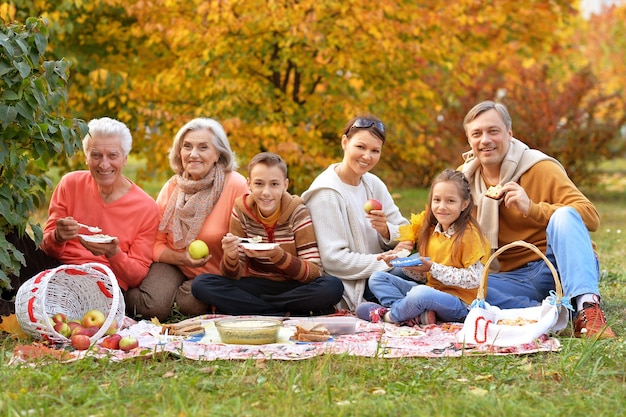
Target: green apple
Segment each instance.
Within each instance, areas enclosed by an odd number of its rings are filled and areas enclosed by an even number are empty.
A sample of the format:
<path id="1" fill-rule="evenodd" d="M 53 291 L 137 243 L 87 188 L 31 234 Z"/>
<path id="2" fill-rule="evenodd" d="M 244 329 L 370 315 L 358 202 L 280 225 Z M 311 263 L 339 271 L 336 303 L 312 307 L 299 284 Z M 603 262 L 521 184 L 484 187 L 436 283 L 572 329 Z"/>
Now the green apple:
<path id="1" fill-rule="evenodd" d="M 83 316 L 81 322 L 82 326 L 87 328 L 90 327 L 95 326 L 99 328 L 105 323 L 106 317 L 102 311 L 95 309 L 93 309 L 86 312 Z"/>
<path id="2" fill-rule="evenodd" d="M 192 259 L 200 259 L 206 257 L 209 253 L 209 249 L 207 245 L 204 241 L 200 240 L 194 240 L 189 244 L 188 251 Z"/>
<path id="3" fill-rule="evenodd" d="M 59 322 L 54 325 L 54 330 L 61 335 L 67 338 L 69 338 L 71 334 L 71 329 L 69 325 L 65 322 Z"/>
<path id="4" fill-rule="evenodd" d="M 112 335 L 117 333 L 119 327 L 118 323 L 116 319 L 113 319 L 113 320 L 109 327 L 105 333 L 105 335 Z"/>
<path id="5" fill-rule="evenodd" d="M 129 351 L 139 346 L 138 341 L 137 339 L 131 336 L 123 336 L 119 341 L 119 349 L 123 350 L 124 351 Z"/>

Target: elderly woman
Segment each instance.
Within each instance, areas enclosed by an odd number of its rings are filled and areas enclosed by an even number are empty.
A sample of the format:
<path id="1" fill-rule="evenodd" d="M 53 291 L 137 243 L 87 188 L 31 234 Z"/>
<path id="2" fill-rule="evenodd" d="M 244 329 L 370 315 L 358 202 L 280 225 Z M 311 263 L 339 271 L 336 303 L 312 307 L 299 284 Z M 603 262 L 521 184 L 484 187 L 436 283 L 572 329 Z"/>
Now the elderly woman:
<path id="1" fill-rule="evenodd" d="M 237 164 L 223 127 L 215 120 L 207 118 L 196 118 L 184 125 L 175 136 L 169 156 L 170 164 L 175 173 L 164 185 L 157 198 L 160 215 L 160 225 L 153 251 L 153 264 L 148 275 L 139 288 L 129 291 L 127 295 L 127 311 L 136 316 L 165 320 L 171 313 L 175 302 L 182 314 L 194 316 L 208 312 L 209 307 L 196 299 L 191 293 L 192 279 L 202 273 L 220 274 L 220 263 L 223 253 L 221 240 L 228 231 L 231 213 L 235 199 L 248 191 L 245 178 L 236 171 Z M 208 245 L 209 255 L 199 259 L 193 259 L 188 252 L 189 244 L 195 240 L 202 240 Z"/>
<path id="2" fill-rule="evenodd" d="M 401 214 L 383 181 L 369 171 L 375 167 L 379 160 L 386 137 L 385 127 L 381 120 L 373 116 L 367 117 L 355 117 L 346 124 L 341 137 L 341 144 L 344 154 L 342 162 L 333 164 L 318 176 L 302 196 L 311 214 L 323 266 L 326 273 L 340 278 L 344 285 L 344 294 L 339 306 L 353 311 L 364 299 L 375 300 L 367 288 L 367 280 L 373 272 L 391 269 L 384 260 L 378 259 L 378 255 L 397 246 L 398 226 L 409 223 Z M 375 199 L 382 203 L 382 208 L 372 210 L 367 213 L 364 209 L 365 201 Z"/>
<path id="3" fill-rule="evenodd" d="M 88 122 L 89 132 L 83 140 L 83 148 L 89 170 L 74 171 L 63 176 L 53 192 L 49 207 L 49 215 L 44 230 L 40 251 L 26 235 L 19 239 L 13 234 L 13 241 L 25 255 L 27 264 L 20 274 L 20 278 L 11 277 L 14 290 L 23 282 L 43 270 L 65 264 L 81 264 L 91 262 L 98 262 L 109 266 L 117 278 L 120 287 L 124 290 L 139 286 L 146 275 L 152 262 L 152 251 L 158 227 L 158 211 L 155 200 L 122 174 L 132 144 L 131 133 L 124 123 L 105 117 Z M 80 224 L 96 226 L 102 230 L 97 235 L 109 235 L 110 239 L 98 239 Z"/>

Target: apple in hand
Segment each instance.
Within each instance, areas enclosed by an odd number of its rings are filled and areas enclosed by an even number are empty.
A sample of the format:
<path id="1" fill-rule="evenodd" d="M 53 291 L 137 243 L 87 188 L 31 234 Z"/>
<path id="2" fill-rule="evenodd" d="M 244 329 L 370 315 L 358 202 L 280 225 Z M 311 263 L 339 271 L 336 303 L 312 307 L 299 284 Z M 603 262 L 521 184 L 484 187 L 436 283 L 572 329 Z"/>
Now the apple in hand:
<path id="1" fill-rule="evenodd" d="M 68 323 L 63 322 L 59 322 L 54 325 L 54 330 L 61 335 L 67 338 L 69 338 L 71 334 L 71 329 Z"/>
<path id="2" fill-rule="evenodd" d="M 382 210 L 382 205 L 380 201 L 376 199 L 372 198 L 372 199 L 367 200 L 365 204 L 364 205 L 364 209 L 366 213 L 370 213 L 373 210 Z"/>
<path id="3" fill-rule="evenodd" d="M 90 347 L 91 343 L 89 336 L 80 334 L 76 334 L 78 335 L 73 335 L 70 340 L 71 344 L 71 346 L 78 350 L 86 350 Z"/>
<path id="4" fill-rule="evenodd" d="M 95 309 L 93 309 L 86 312 L 83 316 L 81 322 L 82 326 L 87 328 L 90 327 L 95 326 L 99 328 L 105 323 L 106 317 L 102 311 Z"/>
<path id="5" fill-rule="evenodd" d="M 206 257 L 209 253 L 209 249 L 207 245 L 204 241 L 200 240 L 194 240 L 189 244 L 188 251 L 192 259 L 200 259 Z"/>
<path id="6" fill-rule="evenodd" d="M 123 336 L 119 341 L 119 349 L 123 350 L 124 351 L 129 351 L 139 346 L 138 341 L 137 339 L 131 336 Z"/>
<path id="7" fill-rule="evenodd" d="M 109 349 L 118 349 L 120 348 L 119 343 L 122 338 L 123 337 L 119 334 L 112 334 L 114 335 L 110 335 L 103 339 L 101 346 L 102 346 Z"/>

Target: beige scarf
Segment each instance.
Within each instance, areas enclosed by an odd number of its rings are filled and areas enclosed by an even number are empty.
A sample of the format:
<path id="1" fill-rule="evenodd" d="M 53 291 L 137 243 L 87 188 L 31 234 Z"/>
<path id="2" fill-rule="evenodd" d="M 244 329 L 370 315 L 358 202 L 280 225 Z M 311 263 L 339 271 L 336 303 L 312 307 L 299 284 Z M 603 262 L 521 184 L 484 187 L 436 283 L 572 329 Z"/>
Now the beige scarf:
<path id="1" fill-rule="evenodd" d="M 471 186 L 471 192 L 477 207 L 477 219 L 488 239 L 493 250 L 498 248 L 499 219 L 499 205 L 502 200 L 495 200 L 484 196 L 487 186 L 481 176 L 481 165 L 478 159 L 474 156 L 472 150 L 463 154 L 464 163 L 462 167 L 462 171 L 468 179 Z M 558 161 L 538 150 L 532 149 L 513 137 L 509 149 L 501 164 L 499 184 L 504 184 L 510 181 L 518 181 L 521 175 L 537 163 L 544 160 L 552 160 L 565 171 Z"/>
<path id="2" fill-rule="evenodd" d="M 175 175 L 177 186 L 170 197 L 159 226 L 159 231 L 173 234 L 173 245 L 176 250 L 186 248 L 188 244 L 196 238 L 207 217 L 211 213 L 223 190 L 225 179 L 224 165 L 216 164 L 205 177 L 197 181 L 189 178 L 185 171 L 182 175 Z"/>

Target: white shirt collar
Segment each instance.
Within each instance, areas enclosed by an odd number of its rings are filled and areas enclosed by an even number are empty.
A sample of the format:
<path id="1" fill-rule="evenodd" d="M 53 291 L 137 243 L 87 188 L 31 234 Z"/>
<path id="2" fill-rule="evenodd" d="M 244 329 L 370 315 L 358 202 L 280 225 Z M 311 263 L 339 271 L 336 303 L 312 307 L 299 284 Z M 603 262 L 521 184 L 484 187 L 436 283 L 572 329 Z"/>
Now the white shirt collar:
<path id="1" fill-rule="evenodd" d="M 440 223 L 437 223 L 437 224 L 433 232 L 433 234 L 438 233 L 443 234 L 445 237 L 450 238 L 454 235 L 455 231 L 454 224 L 453 224 L 449 227 L 447 231 L 443 231 L 442 227 Z"/>

